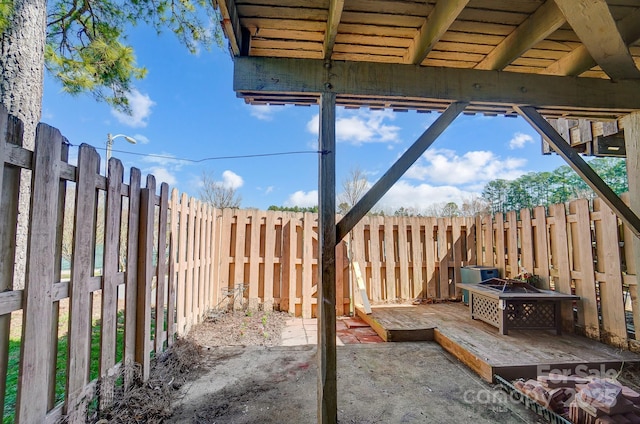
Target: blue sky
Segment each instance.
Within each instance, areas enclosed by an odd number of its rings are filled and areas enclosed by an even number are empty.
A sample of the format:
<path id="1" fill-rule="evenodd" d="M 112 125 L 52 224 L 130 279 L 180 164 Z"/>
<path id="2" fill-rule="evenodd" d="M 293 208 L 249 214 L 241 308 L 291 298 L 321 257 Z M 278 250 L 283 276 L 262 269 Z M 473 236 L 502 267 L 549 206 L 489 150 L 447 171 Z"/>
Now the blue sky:
<path id="1" fill-rule="evenodd" d="M 127 144 L 123 137 L 115 140 L 113 156 L 120 158 L 126 167 L 136 167 L 193 196 L 197 196 L 203 171 L 208 173 L 216 180 L 235 188 L 242 197 L 242 207 L 265 209 L 270 205 L 311 206 L 317 204 L 317 155 L 313 153 L 253 158 L 214 160 L 195 163 L 178 160 L 295 151 L 313 151 L 317 149 L 318 108 L 286 106 L 261 107 L 246 105 L 232 90 L 232 59 L 226 48 L 216 48 L 192 56 L 171 34 L 156 35 L 155 31 L 140 26 L 130 33 L 129 40 L 135 48 L 138 64 L 148 69 L 147 78 L 137 82 L 129 100 L 134 111 L 132 117 L 116 113 L 106 104 L 97 102 L 89 95 L 74 97 L 61 92 L 60 85 L 46 76 L 42 121 L 60 129 L 72 144 L 87 143 L 104 150 L 107 133 L 129 135 L 139 142 L 135 145 Z M 461 115 L 390 191 L 377 207 L 390 211 L 403 207 L 424 210 L 434 203 L 462 200 L 480 194 L 485 183 L 496 178 L 512 179 L 531 171 L 553 170 L 564 163 L 558 156 L 542 156 L 539 135 L 521 118 L 470 116 Z M 337 110 L 337 191 L 352 168 L 359 167 L 373 184 L 437 117 L 437 113 L 348 110 Z M 143 155 L 158 155 L 164 158 Z"/>

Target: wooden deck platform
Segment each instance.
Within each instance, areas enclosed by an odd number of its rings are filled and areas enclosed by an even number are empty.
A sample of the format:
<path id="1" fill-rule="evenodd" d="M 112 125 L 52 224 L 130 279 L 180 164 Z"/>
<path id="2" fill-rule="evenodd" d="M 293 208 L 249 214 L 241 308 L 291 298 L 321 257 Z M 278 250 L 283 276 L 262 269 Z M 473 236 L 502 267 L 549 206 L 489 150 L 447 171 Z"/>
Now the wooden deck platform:
<path id="1" fill-rule="evenodd" d="M 612 373 L 630 362 L 640 362 L 640 355 L 627 351 L 622 351 L 579 335 L 565 334 L 558 336 L 553 331 L 537 330 L 511 330 L 508 335 L 501 335 L 495 327 L 480 321 L 471 320 L 467 307 L 460 303 L 444 303 L 427 305 L 373 306 L 371 315 L 366 315 L 362 309 L 356 308 L 357 314 L 364 320 L 386 341 L 434 341 L 477 373 L 486 381 L 492 382 L 496 374 L 506 379 L 512 380 L 518 378 L 534 378 L 538 373 L 553 370 L 586 375 L 605 372 Z"/>

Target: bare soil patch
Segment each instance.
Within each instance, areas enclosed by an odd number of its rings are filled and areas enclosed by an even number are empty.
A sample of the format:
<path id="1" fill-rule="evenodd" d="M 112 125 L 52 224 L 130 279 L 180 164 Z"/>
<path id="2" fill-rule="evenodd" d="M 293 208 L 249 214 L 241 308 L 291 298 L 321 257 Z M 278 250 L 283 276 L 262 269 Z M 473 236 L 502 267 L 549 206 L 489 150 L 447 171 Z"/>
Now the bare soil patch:
<path id="1" fill-rule="evenodd" d="M 193 327 L 187 337 L 205 349 L 221 346 L 280 346 L 282 330 L 286 324 L 287 320 L 292 319 L 288 313 L 275 311 L 269 312 L 247 310 L 245 311 L 211 311 L 204 322 Z"/>

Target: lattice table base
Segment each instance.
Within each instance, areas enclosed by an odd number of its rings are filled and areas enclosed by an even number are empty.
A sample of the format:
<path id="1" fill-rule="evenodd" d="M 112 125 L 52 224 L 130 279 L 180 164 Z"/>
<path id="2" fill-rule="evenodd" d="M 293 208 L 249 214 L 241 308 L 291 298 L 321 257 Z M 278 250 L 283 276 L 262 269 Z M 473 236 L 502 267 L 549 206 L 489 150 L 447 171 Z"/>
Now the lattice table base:
<path id="1" fill-rule="evenodd" d="M 472 318 L 481 320 L 498 328 L 501 334 L 508 334 L 508 329 L 555 329 L 557 334 L 561 334 L 560 301 L 550 300 L 498 299 L 471 292 L 469 304 Z"/>

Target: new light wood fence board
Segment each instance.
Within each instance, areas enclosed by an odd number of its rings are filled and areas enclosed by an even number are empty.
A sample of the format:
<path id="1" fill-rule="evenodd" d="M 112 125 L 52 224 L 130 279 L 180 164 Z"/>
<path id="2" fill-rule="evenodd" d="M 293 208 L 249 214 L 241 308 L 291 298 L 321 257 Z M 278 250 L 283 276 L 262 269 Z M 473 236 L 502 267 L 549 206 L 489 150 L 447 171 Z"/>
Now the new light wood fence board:
<path id="1" fill-rule="evenodd" d="M 600 337 L 598 312 L 597 305 L 597 296 L 595 288 L 594 267 L 594 261 L 592 250 L 591 228 L 590 224 L 589 205 L 587 199 L 580 199 L 570 203 L 570 213 L 574 214 L 576 218 L 574 223 L 570 224 L 572 237 L 571 242 L 573 247 L 574 253 L 573 269 L 580 271 L 580 280 L 575 282 L 575 294 L 580 296 L 578 312 L 578 325 L 582 326 L 586 335 L 591 338 L 596 339 Z"/>
<path id="2" fill-rule="evenodd" d="M 620 255 L 618 237 L 618 219 L 603 201 L 599 199 L 594 199 L 594 209 L 601 211 L 600 231 L 596 230 L 600 235 L 598 255 L 598 266 L 600 271 L 604 271 L 604 281 L 600 281 L 600 294 L 602 314 L 602 337 L 610 344 L 620 347 L 628 346 L 624 310 L 622 303 L 623 296 L 622 289 L 622 278 L 620 264 Z"/>

